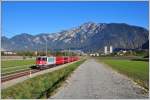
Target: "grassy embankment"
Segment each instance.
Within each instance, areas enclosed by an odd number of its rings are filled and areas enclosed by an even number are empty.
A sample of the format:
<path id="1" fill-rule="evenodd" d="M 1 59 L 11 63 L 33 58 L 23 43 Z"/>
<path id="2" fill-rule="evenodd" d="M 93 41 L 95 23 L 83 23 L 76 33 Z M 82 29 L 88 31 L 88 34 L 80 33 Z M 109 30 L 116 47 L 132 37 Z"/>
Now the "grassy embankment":
<path id="1" fill-rule="evenodd" d="M 124 59 L 116 59 L 110 58 L 112 59 L 108 58 L 110 59 L 101 59 L 99 60 L 109 65 L 111 66 L 109 67 L 111 67 L 119 72 L 124 74 L 131 78 L 140 85 L 147 89 L 149 88 L 149 66 L 148 62 L 144 61 L 136 61 Z"/>
<path id="2" fill-rule="evenodd" d="M 1 74 L 9 73 L 14 72 L 18 70 L 20 70 L 25 69 L 23 70 L 27 69 L 30 69 L 30 66 L 35 64 L 35 60 L 34 59 L 32 60 L 13 60 L 1 61 L 1 67 L 2 65 L 1 70 Z"/>
<path id="3" fill-rule="evenodd" d="M 75 70 L 78 66 L 84 62 L 86 60 L 82 60 L 80 61 L 79 61 L 65 67 L 55 71 L 41 75 L 38 76 L 27 80 L 21 83 L 19 83 L 13 86 L 6 89 L 2 90 L 2 94 L 1 95 L 3 99 L 5 98 L 9 99 L 7 98 L 20 99 L 27 99 L 44 98 L 48 98 L 55 89 L 60 86 L 60 83 L 64 81 L 69 74 L 71 74 L 71 72 Z"/>

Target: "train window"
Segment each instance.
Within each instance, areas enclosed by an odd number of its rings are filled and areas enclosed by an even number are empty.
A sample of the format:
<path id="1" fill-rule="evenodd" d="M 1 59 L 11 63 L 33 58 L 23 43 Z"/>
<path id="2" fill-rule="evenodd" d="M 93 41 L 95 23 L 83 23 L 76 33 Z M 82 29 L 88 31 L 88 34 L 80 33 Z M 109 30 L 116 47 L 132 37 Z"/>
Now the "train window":
<path id="1" fill-rule="evenodd" d="M 47 61 L 47 58 L 42 58 L 43 61 Z"/>

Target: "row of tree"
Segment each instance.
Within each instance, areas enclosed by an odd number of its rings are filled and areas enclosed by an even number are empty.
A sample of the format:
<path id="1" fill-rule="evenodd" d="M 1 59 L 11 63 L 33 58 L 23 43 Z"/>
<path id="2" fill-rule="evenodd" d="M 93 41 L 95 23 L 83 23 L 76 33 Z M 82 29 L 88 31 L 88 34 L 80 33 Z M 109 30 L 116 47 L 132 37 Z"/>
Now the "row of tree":
<path id="1" fill-rule="evenodd" d="M 2 50 L 1 55 L 4 56 L 31 56 L 29 57 L 36 56 L 46 56 L 46 52 L 44 51 L 37 51 L 39 52 L 35 51 L 22 51 L 14 52 L 17 54 L 5 54 Z M 73 52 L 60 52 L 62 51 L 53 52 L 47 51 L 47 55 L 49 56 L 53 55 L 54 56 L 76 56 L 77 54 Z"/>

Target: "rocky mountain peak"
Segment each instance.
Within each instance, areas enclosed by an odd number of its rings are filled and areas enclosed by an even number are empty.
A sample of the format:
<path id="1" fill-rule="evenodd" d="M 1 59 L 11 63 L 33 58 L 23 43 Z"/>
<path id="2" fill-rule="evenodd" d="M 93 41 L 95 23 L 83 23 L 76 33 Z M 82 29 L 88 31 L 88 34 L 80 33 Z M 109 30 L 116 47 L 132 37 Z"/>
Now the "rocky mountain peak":
<path id="1" fill-rule="evenodd" d="M 18 35 L 15 36 L 9 39 L 5 38 L 2 37 L 2 48 L 6 49 L 15 50 L 24 50 L 28 49 L 35 50 L 43 50 L 45 47 L 45 42 L 47 39 L 48 47 L 48 48 L 52 50 L 69 48 L 72 49 L 78 49 L 82 50 L 86 52 L 90 50 L 95 51 L 103 50 L 103 47 L 106 45 L 110 45 L 110 43 L 113 47 L 114 48 L 121 48 L 132 49 L 141 48 L 143 44 L 147 41 L 148 41 L 148 30 L 144 29 L 144 28 L 126 24 L 118 23 L 109 23 L 111 24 L 101 23 L 88 22 L 86 23 L 85 23 L 80 26 L 72 28 L 73 29 L 66 30 L 56 33 L 50 34 L 52 33 L 46 33 L 33 36 L 29 34 L 25 33 Z"/>

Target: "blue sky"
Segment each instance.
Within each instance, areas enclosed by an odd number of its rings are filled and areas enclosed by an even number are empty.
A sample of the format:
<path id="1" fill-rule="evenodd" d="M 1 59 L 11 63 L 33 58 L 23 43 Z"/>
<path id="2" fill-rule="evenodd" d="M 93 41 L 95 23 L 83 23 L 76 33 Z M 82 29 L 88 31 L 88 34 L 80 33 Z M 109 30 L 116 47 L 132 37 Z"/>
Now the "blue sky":
<path id="1" fill-rule="evenodd" d="M 27 2 L 3 2 L 2 5 L 2 35 L 4 35 L 8 37 L 11 37 L 18 34 L 24 33 L 28 33 L 34 35 L 42 33 L 54 33 L 63 30 L 78 26 L 86 22 L 93 21 L 91 22 L 100 23 L 126 23 L 131 25 L 135 25 L 144 27 L 148 29 L 148 1 L 130 2 L 100 2 L 29 2 L 25 1 Z"/>

